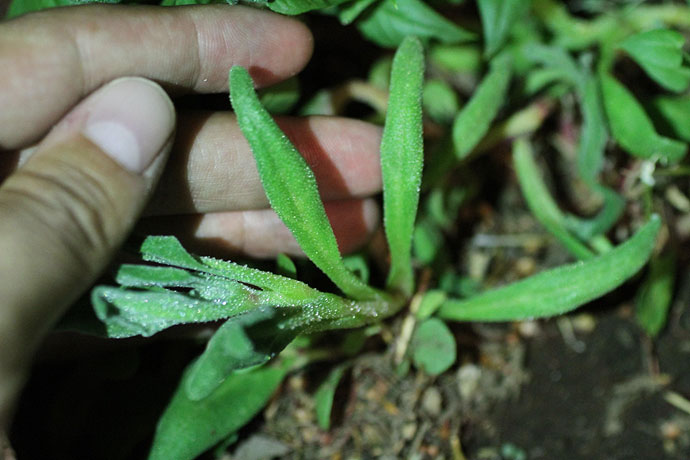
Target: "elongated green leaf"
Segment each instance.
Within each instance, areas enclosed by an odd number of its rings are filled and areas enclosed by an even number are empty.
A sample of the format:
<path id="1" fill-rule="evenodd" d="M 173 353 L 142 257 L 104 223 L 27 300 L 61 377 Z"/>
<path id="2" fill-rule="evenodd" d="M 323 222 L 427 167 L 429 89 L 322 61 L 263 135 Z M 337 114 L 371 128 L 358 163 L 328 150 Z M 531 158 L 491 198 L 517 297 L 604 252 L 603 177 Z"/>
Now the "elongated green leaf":
<path id="1" fill-rule="evenodd" d="M 231 69 L 229 78 L 232 105 L 236 113 L 241 130 L 248 140 L 253 152 L 264 189 L 272 207 L 290 230 L 305 253 L 346 295 L 358 299 L 378 297 L 378 293 L 353 275 L 343 264 L 336 240 L 321 201 L 313 173 L 303 158 L 268 113 L 261 105 L 254 90 L 252 80 L 245 68 L 235 66 Z"/>
<path id="2" fill-rule="evenodd" d="M 260 101 L 267 111 L 274 114 L 285 114 L 291 111 L 297 103 L 300 95 L 300 90 L 298 78 L 294 77 L 264 89 L 260 93 Z"/>
<path id="3" fill-rule="evenodd" d="M 562 81 L 577 88 L 578 90 L 582 90 L 585 79 L 584 73 L 570 54 L 561 47 L 544 45 L 539 43 L 529 42 L 522 47 L 522 53 L 529 61 L 540 65 L 540 70 L 548 72 L 551 80 L 557 80 Z M 540 88 L 532 82 L 533 87 L 528 89 L 529 92 L 534 92 Z"/>
<path id="4" fill-rule="evenodd" d="M 389 89 L 392 64 L 393 58 L 387 55 L 376 60 L 369 69 L 368 80 L 370 84 L 376 87 L 387 91 Z"/>
<path id="5" fill-rule="evenodd" d="M 149 460 L 191 460 L 242 427 L 264 407 L 287 373 L 287 366 L 271 366 L 234 373 L 221 384 L 211 395 L 200 401 L 193 401 L 187 397 L 185 389 L 189 371 L 186 372 L 172 399 L 158 423 Z"/>
<path id="6" fill-rule="evenodd" d="M 297 278 L 297 269 L 294 262 L 286 255 L 281 253 L 277 256 L 276 261 L 276 271 L 284 276 L 291 278 Z"/>
<path id="7" fill-rule="evenodd" d="M 568 231 L 565 222 L 565 217 L 553 200 L 541 177 L 534 159 L 531 147 L 526 139 L 521 138 L 514 142 L 513 159 L 516 172 L 522 191 L 529 208 L 540 223 L 552 234 L 576 257 L 583 260 L 593 257 L 593 253 Z"/>
<path id="8" fill-rule="evenodd" d="M 242 315 L 231 318 L 218 329 L 208 343 L 206 349 L 191 367 L 186 380 L 186 392 L 189 399 L 197 401 L 209 396 L 232 372 L 252 366 L 265 363 L 285 348 L 298 334 L 299 330 L 278 327 L 281 314 L 278 309 L 267 307 L 260 307 Z"/>
<path id="9" fill-rule="evenodd" d="M 446 124 L 452 122 L 459 109 L 460 104 L 456 93 L 445 81 L 438 79 L 433 79 L 425 81 L 423 95 L 423 104 L 425 113 L 432 119 L 437 122 Z"/>
<path id="10" fill-rule="evenodd" d="M 643 109 L 631 93 L 620 83 L 614 78 L 609 75 L 602 75 L 601 80 L 604 104 L 611 131 L 613 136 L 623 149 L 634 155 L 649 159 L 657 158 L 670 162 L 678 161 L 686 155 L 686 145 L 678 141 L 661 136 L 657 133 L 651 121 Z"/>
<path id="11" fill-rule="evenodd" d="M 424 73 L 424 59 L 422 46 L 417 38 L 407 37 L 396 52 L 391 73 L 390 93 L 384 129 L 381 144 L 381 164 L 383 184 L 384 210 L 384 225 L 391 255 L 391 265 L 387 285 L 394 289 L 398 289 L 407 295 L 411 294 L 413 287 L 413 275 L 411 263 L 411 251 L 412 237 L 419 197 L 423 159 L 422 118 L 422 89 Z"/>
<path id="12" fill-rule="evenodd" d="M 379 0 L 355 0 L 343 6 L 338 14 L 341 24 L 346 25 L 351 23 L 361 14 L 369 7 L 373 4 Z"/>
<path id="13" fill-rule="evenodd" d="M 308 11 L 321 9 L 337 5 L 345 2 L 349 0 L 273 0 L 268 2 L 267 3 L 268 7 L 275 12 L 287 15 L 297 15 Z"/>
<path id="14" fill-rule="evenodd" d="M 370 278 L 370 270 L 369 265 L 366 258 L 363 254 L 355 254 L 344 257 L 343 261 L 348 268 L 350 270 L 358 276 L 363 282 L 368 283 Z"/>
<path id="15" fill-rule="evenodd" d="M 661 222 L 659 217 L 654 215 L 632 238 L 608 252 L 586 261 L 563 266 L 543 272 L 507 286 L 486 292 L 465 300 L 447 300 L 438 312 L 440 317 L 459 321 L 506 321 L 555 316 L 572 310 L 616 288 L 640 270 L 648 260 L 652 251 Z"/>
<path id="16" fill-rule="evenodd" d="M 604 234 L 613 227 L 625 210 L 625 201 L 622 196 L 610 189 L 600 185 L 595 184 L 591 187 L 602 196 L 604 201 L 603 206 L 595 216 L 585 219 L 572 215 L 565 216 L 564 224 L 566 228 L 581 240 L 588 241 L 598 235 Z"/>
<path id="17" fill-rule="evenodd" d="M 481 65 L 482 59 L 481 53 L 477 46 L 469 45 L 452 45 L 436 44 L 430 48 L 428 58 L 430 63 L 448 72 L 469 73 L 477 71 Z"/>
<path id="18" fill-rule="evenodd" d="M 244 289 L 236 282 L 236 290 L 224 289 L 224 294 L 228 300 L 219 302 L 191 296 L 178 292 L 164 289 L 142 290 L 126 290 L 103 286 L 95 288 L 92 292 L 91 297 L 94 310 L 98 318 L 105 323 L 108 336 L 112 338 L 122 338 L 136 335 L 149 336 L 175 325 L 181 324 L 207 322 L 226 318 L 258 306 L 258 302 L 251 300 L 247 294 L 233 298 L 237 290 Z"/>
<path id="19" fill-rule="evenodd" d="M 345 363 L 332 369 L 328 376 L 319 387 L 314 395 L 315 408 L 317 417 L 317 423 L 321 429 L 328 430 L 330 426 L 330 421 L 333 403 L 336 389 L 350 363 Z"/>
<path id="20" fill-rule="evenodd" d="M 412 353 L 412 358 L 416 367 L 421 369 L 428 374 L 433 376 L 443 374 L 456 360 L 457 347 L 455 339 L 451 332 L 445 323 L 437 318 L 429 318 L 420 323 L 415 331 L 410 345 Z"/>
<path id="21" fill-rule="evenodd" d="M 253 285 L 265 290 L 275 291 L 295 299 L 302 299 L 320 295 L 318 291 L 299 281 L 286 277 L 210 257 L 196 257 L 188 253 L 174 236 L 148 236 L 140 248 L 143 260 L 189 269 Z"/>
<path id="22" fill-rule="evenodd" d="M 425 265 L 432 263 L 443 246 L 443 235 L 438 226 L 432 222 L 429 218 L 420 218 L 416 224 L 413 236 L 413 245 L 412 247 L 415 260 Z"/>
<path id="23" fill-rule="evenodd" d="M 655 121 L 661 122 L 671 132 L 673 136 L 686 142 L 690 142 L 690 123 L 687 122 L 690 120 L 690 95 L 684 95 L 675 97 L 658 97 L 652 101 L 652 109 L 656 113 Z"/>
<path id="24" fill-rule="evenodd" d="M 598 183 L 598 176 L 603 165 L 605 148 L 608 138 L 597 77 L 587 76 L 581 86 L 581 100 L 583 123 L 577 154 L 577 167 L 578 173 L 588 187 L 603 197 L 603 206 L 597 215 L 589 219 L 582 219 L 575 216 L 566 216 L 565 226 L 582 240 L 588 240 L 597 235 L 607 232 L 615 223 L 623 212 L 625 207 L 625 200 L 616 192 Z"/>
<path id="25" fill-rule="evenodd" d="M 675 273 L 675 254 L 668 253 L 652 259 L 646 280 L 639 290 L 636 301 L 636 318 L 641 327 L 652 337 L 656 337 L 665 325 L 669 309 L 672 301 Z"/>
<path id="26" fill-rule="evenodd" d="M 457 43 L 471 40 L 474 35 L 446 19 L 420 0 L 383 0 L 363 16 L 357 23 L 359 29 L 365 37 L 384 47 L 395 47 L 401 44 L 406 36 L 413 35 L 423 39 L 436 39 L 445 43 Z"/>
<path id="27" fill-rule="evenodd" d="M 669 90 L 679 92 L 684 91 L 690 84 L 690 68 L 682 67 L 683 59 L 682 50 L 685 39 L 681 33 L 668 29 L 657 29 L 638 33 L 627 38 L 620 45 L 645 71 L 649 76 L 662 86 Z"/>
<path id="28" fill-rule="evenodd" d="M 115 280 L 127 289 L 100 286 L 92 291 L 92 303 L 97 316 L 105 324 L 109 337 L 149 336 L 173 325 L 213 321 L 231 317 L 268 304 L 279 307 L 313 305 L 310 309 L 327 319 L 337 317 L 336 311 L 349 311 L 348 303 L 336 296 L 330 297 L 295 280 L 270 273 L 207 257 L 196 257 L 186 252 L 174 237 L 148 237 L 142 245 L 141 251 L 145 260 L 173 266 L 121 265 Z M 299 321 L 310 323 L 305 319 Z"/>
<path id="29" fill-rule="evenodd" d="M 421 301 L 416 314 L 417 319 L 421 320 L 425 320 L 434 314 L 447 298 L 447 293 L 444 291 L 439 289 L 437 290 L 430 290 L 425 293 Z"/>
<path id="30" fill-rule="evenodd" d="M 484 34 L 485 54 L 490 56 L 496 53 L 506 41 L 514 24 L 526 13 L 530 6 L 531 1 L 527 0 L 478 0 L 478 5 Z"/>
<path id="31" fill-rule="evenodd" d="M 456 157 L 461 160 L 467 156 L 487 132 L 500 107 L 505 103 L 507 90 L 512 74 L 512 66 L 508 54 L 502 54 L 492 60 L 489 72 L 478 86 L 469 102 L 465 105 L 454 121 L 452 134 Z"/>
<path id="32" fill-rule="evenodd" d="M 581 103 L 581 109 L 583 121 L 582 130 L 579 141 L 577 155 L 577 168 L 579 176 L 590 186 L 597 183 L 597 178 L 604 163 L 604 152 L 608 137 L 606 126 L 606 121 L 599 91 L 598 79 L 593 76 L 588 76 L 582 86 Z"/>

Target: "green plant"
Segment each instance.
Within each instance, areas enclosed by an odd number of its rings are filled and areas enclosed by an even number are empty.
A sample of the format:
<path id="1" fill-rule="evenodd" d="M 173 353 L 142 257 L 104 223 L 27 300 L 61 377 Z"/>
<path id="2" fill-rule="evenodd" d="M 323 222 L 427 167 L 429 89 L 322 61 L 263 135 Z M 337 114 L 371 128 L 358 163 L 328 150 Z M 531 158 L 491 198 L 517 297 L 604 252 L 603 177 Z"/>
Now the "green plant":
<path id="1" fill-rule="evenodd" d="M 111 337 L 149 336 L 175 325 L 223 320 L 201 356 L 190 364 L 158 426 L 151 459 L 192 458 L 232 435 L 262 408 L 288 372 L 304 366 L 310 359 L 300 338 L 318 332 L 375 325 L 406 308 L 411 328 L 409 361 L 432 376 L 442 373 L 455 362 L 456 343 L 446 321 L 508 321 L 548 317 L 566 313 L 620 286 L 652 260 L 651 269 L 637 297 L 639 322 L 651 337 L 662 329 L 673 293 L 674 257 L 653 254 L 662 223 L 652 199 L 653 184 L 642 182 L 643 211 L 636 217 L 637 231 L 624 242 L 615 246 L 606 235 L 622 217 L 629 198 L 601 176 L 609 139 L 648 169 L 661 165 L 672 168 L 685 157 L 689 135 L 685 120 L 690 112 L 687 96 L 660 95 L 645 106 L 614 73 L 615 60 L 628 55 L 663 89 L 682 93 L 690 83 L 682 36 L 669 27 L 690 25 L 690 8 L 671 4 L 609 11 L 589 21 L 571 16 L 562 4 L 550 0 L 518 1 L 478 1 L 483 47 L 475 42 L 476 35 L 456 25 L 419 0 L 365 0 L 343 1 L 276 0 L 263 6 L 287 15 L 326 8 L 344 24 L 354 23 L 365 37 L 384 47 L 398 47 L 393 60 L 383 59 L 371 69 L 371 87 L 389 92 L 385 114 L 375 92 L 356 93 L 352 86 L 341 90 L 348 98 L 365 100 L 376 112 L 372 120 L 385 120 L 381 151 L 384 227 L 391 260 L 384 287 L 371 285 L 341 256 L 317 190 L 313 173 L 265 108 L 272 98 L 257 96 L 247 70 L 235 66 L 229 73 L 230 98 L 241 128 L 250 145 L 269 201 L 312 262 L 342 293 L 325 292 L 292 278 L 217 259 L 190 255 L 173 236 L 149 236 L 140 248 L 147 265 L 121 265 L 115 277 L 120 287 L 99 286 L 92 292 L 93 307 Z M 497 289 L 483 290 L 463 282 L 444 259 L 441 249 L 468 191 L 449 180 L 449 173 L 506 139 L 512 143 L 512 164 L 526 203 L 534 218 L 579 261 L 548 270 Z M 596 211 L 586 218 L 563 212 L 544 179 L 532 145 L 549 106 L 567 95 L 580 105 L 580 136 L 571 149 L 578 183 L 597 200 Z M 464 105 L 454 98 L 457 87 L 440 77 L 425 82 L 424 48 L 437 76 L 469 71 L 480 78 Z M 349 363 L 336 366 L 316 393 L 319 426 L 328 428 L 334 392 Z M 422 181 L 423 148 L 423 105 L 443 132 L 431 150 Z M 419 288 L 416 276 L 421 265 L 431 266 L 437 273 L 433 289 Z M 335 102 L 317 94 L 303 112 L 334 110 Z M 13 3 L 12 15 L 51 5 L 44 2 Z M 511 97 L 528 104 L 509 114 L 500 114 Z M 297 100 L 294 96 L 273 111 L 283 111 Z M 295 273 L 289 260 L 280 262 L 284 272 Z M 672 129 L 661 132 L 657 120 L 663 118 Z M 214 3 L 201 1 L 174 1 L 161 4 Z M 511 86 L 518 78 L 522 86 L 511 96 Z M 341 353 L 348 357 L 358 352 L 356 346 Z M 549 41 L 542 28 L 554 36 Z"/>

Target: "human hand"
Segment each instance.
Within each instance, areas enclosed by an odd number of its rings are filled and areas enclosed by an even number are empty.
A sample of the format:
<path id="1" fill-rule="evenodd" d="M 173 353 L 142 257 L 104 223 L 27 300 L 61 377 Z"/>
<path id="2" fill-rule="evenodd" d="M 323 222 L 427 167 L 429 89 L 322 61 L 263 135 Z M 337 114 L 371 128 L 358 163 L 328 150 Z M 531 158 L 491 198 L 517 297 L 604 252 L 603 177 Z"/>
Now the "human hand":
<path id="1" fill-rule="evenodd" d="M 137 221 L 162 171 L 162 177 L 146 213 L 145 229 L 163 233 L 177 233 L 183 241 L 212 241 L 223 249 L 239 250 L 253 256 L 270 256 L 279 252 L 298 253 L 295 241 L 268 206 L 250 152 L 233 116 L 226 113 L 180 113 L 176 137 L 174 108 L 164 89 L 173 94 L 226 92 L 228 68 L 236 64 L 247 67 L 258 85 L 266 86 L 299 72 L 311 55 L 311 36 L 304 26 L 295 20 L 244 7 L 210 6 L 182 8 L 91 6 L 66 8 L 34 14 L 0 24 L 0 176 L 8 176 L 0 187 L 0 430 L 9 424 L 11 407 L 24 381 L 35 349 L 58 316 L 95 281 Z M 315 171 L 340 247 L 347 252 L 363 242 L 377 220 L 376 206 L 366 196 L 380 189 L 378 158 L 379 129 L 358 121 L 319 117 L 301 120 L 287 118 L 279 121 Z M 169 150 L 171 159 L 163 172 Z"/>

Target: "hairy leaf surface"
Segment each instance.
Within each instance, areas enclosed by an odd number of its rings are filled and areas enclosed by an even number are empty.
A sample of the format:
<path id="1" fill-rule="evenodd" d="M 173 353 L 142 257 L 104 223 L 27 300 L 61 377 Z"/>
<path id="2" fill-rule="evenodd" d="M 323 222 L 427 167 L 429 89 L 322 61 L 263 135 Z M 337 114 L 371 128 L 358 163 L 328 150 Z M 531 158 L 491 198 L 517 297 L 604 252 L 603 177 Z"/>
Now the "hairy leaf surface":
<path id="1" fill-rule="evenodd" d="M 683 92 L 690 84 L 690 68 L 683 67 L 683 47 L 685 40 L 681 33 L 668 29 L 656 29 L 638 33 L 627 38 L 620 45 L 645 71 L 649 76 L 666 89 L 677 92 Z"/>
<path id="2" fill-rule="evenodd" d="M 510 57 L 506 54 L 501 54 L 492 60 L 489 71 L 475 91 L 469 102 L 465 105 L 456 118 L 453 124 L 452 134 L 456 157 L 462 159 L 468 155 L 486 133 L 501 106 L 505 103 L 508 86 L 512 75 L 512 68 Z"/>
<path id="3" fill-rule="evenodd" d="M 633 95 L 620 83 L 614 78 L 609 75 L 602 75 L 601 82 L 605 108 L 612 134 L 621 147 L 633 155 L 649 159 L 659 158 L 668 162 L 676 162 L 686 155 L 686 145 L 678 141 L 661 136 L 656 131 L 650 119 Z"/>
<path id="4" fill-rule="evenodd" d="M 459 321 L 507 321 L 554 316 L 570 311 L 618 287 L 642 268 L 648 260 L 655 244 L 661 221 L 657 215 L 653 215 L 651 219 L 629 240 L 608 252 L 589 260 L 563 266 L 543 272 L 501 288 L 495 289 L 464 300 L 447 300 L 438 312 L 440 317 Z"/>
<path id="5" fill-rule="evenodd" d="M 636 320 L 649 336 L 656 337 L 665 325 L 673 297 L 676 261 L 675 254 L 668 252 L 652 259 L 647 277 L 639 290 L 636 301 Z"/>
<path id="6" fill-rule="evenodd" d="M 438 13 L 421 0 L 383 0 L 360 19 L 357 24 L 360 30 L 365 37 L 384 47 L 395 47 L 401 44 L 406 36 L 413 35 L 423 39 L 433 38 L 445 43 L 455 43 L 467 41 L 473 38 L 473 34 L 461 28 Z"/>
<path id="7" fill-rule="evenodd" d="M 488 56 L 495 54 L 505 42 L 509 35 L 513 25 L 526 13 L 530 6 L 530 0 L 478 0 L 478 4 L 484 36 L 485 54 Z"/>
<path id="8" fill-rule="evenodd" d="M 214 333 L 201 356 L 194 362 L 189 371 L 185 388 L 189 399 L 197 401 L 207 397 L 234 371 L 265 363 L 285 348 L 301 330 L 280 327 L 281 316 L 297 313 L 288 309 L 279 309 L 268 307 L 259 307 L 244 314 L 230 318 Z"/>
<path id="9" fill-rule="evenodd" d="M 337 5 L 345 2 L 349 0 L 273 0 L 266 3 L 269 8 L 275 12 L 287 15 L 297 15 L 308 11 L 321 9 Z"/>
<path id="10" fill-rule="evenodd" d="M 345 363 L 332 369 L 327 377 L 321 384 L 314 395 L 314 401 L 317 418 L 317 422 L 320 428 L 324 430 L 328 430 L 330 426 L 330 421 L 334 398 L 337 387 L 341 380 L 350 363 Z"/>
<path id="11" fill-rule="evenodd" d="M 424 59 L 422 46 L 418 39 L 408 36 L 395 54 L 391 75 L 390 93 L 386 118 L 381 145 L 381 163 L 384 193 L 384 224 L 391 255 L 391 266 L 387 283 L 389 287 L 400 290 L 408 295 L 413 291 L 413 276 L 411 262 L 411 246 L 415 219 L 418 205 L 423 161 L 422 115 L 422 89 L 424 73 Z"/>
<path id="12" fill-rule="evenodd" d="M 183 377 L 172 399 L 158 423 L 149 460 L 191 460 L 245 425 L 264 407 L 287 373 L 287 366 L 270 366 L 234 373 L 221 384 L 212 394 L 200 401 L 194 401 L 188 398 L 185 389 L 189 375 L 189 368 Z"/>
<path id="13" fill-rule="evenodd" d="M 591 258 L 594 254 L 575 237 L 569 232 L 565 224 L 565 218 L 551 196 L 542 179 L 533 156 L 532 148 L 526 139 L 520 139 L 514 141 L 513 157 L 516 173 L 524 196 L 530 210 L 541 224 L 552 234 L 576 257 L 583 260 Z"/>
<path id="14" fill-rule="evenodd" d="M 358 299 L 378 297 L 377 292 L 356 278 L 343 264 L 336 240 L 324 209 L 313 173 L 303 158 L 260 103 L 247 70 L 235 65 L 230 72 L 230 82 L 231 102 L 236 113 L 241 130 L 248 140 L 253 152 L 264 189 L 272 207 L 290 230 L 305 253 L 342 291 L 352 298 Z"/>

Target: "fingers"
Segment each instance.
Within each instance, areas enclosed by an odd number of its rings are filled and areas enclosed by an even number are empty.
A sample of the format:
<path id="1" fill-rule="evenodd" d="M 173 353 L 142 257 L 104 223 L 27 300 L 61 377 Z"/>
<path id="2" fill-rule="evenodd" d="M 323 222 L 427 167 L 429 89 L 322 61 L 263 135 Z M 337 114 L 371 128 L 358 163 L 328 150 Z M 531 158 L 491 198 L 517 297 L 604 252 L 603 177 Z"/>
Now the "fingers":
<path id="1" fill-rule="evenodd" d="M 203 213 L 268 208 L 268 201 L 262 187 L 251 151 L 232 114 L 215 113 L 205 115 L 195 114 L 181 118 L 180 125 L 184 131 L 179 133 L 164 175 L 146 213 L 148 214 Z M 381 190 L 381 180 L 379 150 L 381 129 L 374 125 L 355 120 L 331 117 L 312 117 L 307 119 L 283 118 L 277 121 L 314 171 L 323 199 L 332 200 L 369 196 Z"/>
<path id="2" fill-rule="evenodd" d="M 256 9 L 228 5 L 172 8 L 98 5 L 61 9 L 31 14 L 0 24 L 0 85 L 4 90 L 0 95 L 0 149 L 12 150 L 36 141 L 68 110 L 80 99 L 104 83 L 120 76 L 141 76 L 155 80 L 167 87 L 202 92 L 227 92 L 227 73 L 232 65 L 241 65 L 248 68 L 258 86 L 265 86 L 295 74 L 304 66 L 311 54 L 312 40 L 309 31 L 298 21 Z"/>
<path id="3" fill-rule="evenodd" d="M 0 432 L 7 421 L 10 403 L 21 381 L 33 351 L 44 334 L 67 306 L 83 293 L 99 274 L 132 227 L 160 171 L 171 143 L 175 120 L 174 107 L 162 88 L 149 81 L 129 78 L 115 81 L 94 93 L 65 117 L 38 147 L 37 152 L 0 186 L 0 297 L 2 304 L 0 311 L 0 401 Z"/>
<path id="4" fill-rule="evenodd" d="M 147 219 L 137 228 L 147 234 L 174 234 L 180 238 L 184 246 L 193 252 L 231 258 L 239 254 L 257 258 L 271 258 L 280 253 L 299 256 L 304 255 L 292 235 L 272 209 L 247 211 L 215 213 L 195 216 L 157 218 Z M 370 199 L 360 200 L 348 200 L 325 202 L 325 209 L 337 240 L 341 253 L 349 253 L 361 247 L 367 242 L 379 223 L 379 210 L 374 200 Z"/>

